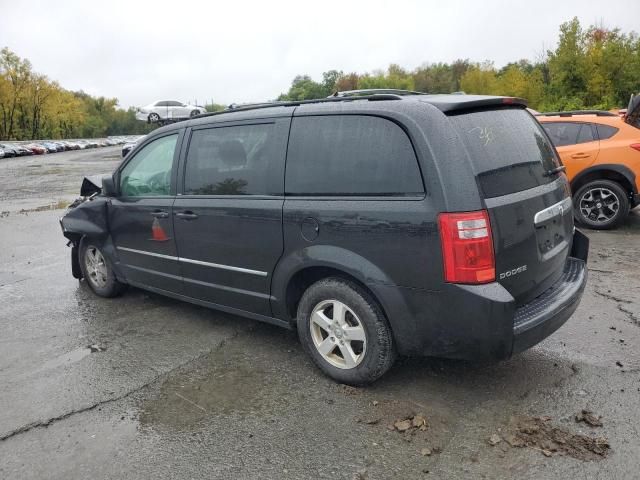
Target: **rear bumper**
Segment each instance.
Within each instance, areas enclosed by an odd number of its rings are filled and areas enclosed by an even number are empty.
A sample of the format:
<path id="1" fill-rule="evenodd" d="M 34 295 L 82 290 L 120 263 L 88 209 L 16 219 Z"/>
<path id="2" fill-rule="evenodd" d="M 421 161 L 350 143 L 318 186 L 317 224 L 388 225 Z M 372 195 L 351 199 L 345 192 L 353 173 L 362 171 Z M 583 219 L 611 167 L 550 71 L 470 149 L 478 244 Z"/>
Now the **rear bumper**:
<path id="1" fill-rule="evenodd" d="M 404 355 L 429 356 L 475 360 L 481 359 L 494 360 L 505 359 L 538 343 L 562 326 L 578 307 L 587 281 L 586 263 L 589 246 L 588 238 L 576 229 L 571 250 L 560 278 L 544 292 L 526 304 L 517 306 L 513 296 L 498 282 L 482 285 L 466 285 L 444 284 L 441 291 L 429 291 L 391 286 L 370 285 L 388 315 L 399 352 Z"/>
<path id="2" fill-rule="evenodd" d="M 551 287 L 533 301 L 518 308 L 515 313 L 513 330 L 514 334 L 512 354 L 521 352 L 535 345 L 550 335 L 566 322 L 579 305 L 587 280 L 587 269 L 584 261 L 573 257 L 568 257 L 562 277 Z"/>

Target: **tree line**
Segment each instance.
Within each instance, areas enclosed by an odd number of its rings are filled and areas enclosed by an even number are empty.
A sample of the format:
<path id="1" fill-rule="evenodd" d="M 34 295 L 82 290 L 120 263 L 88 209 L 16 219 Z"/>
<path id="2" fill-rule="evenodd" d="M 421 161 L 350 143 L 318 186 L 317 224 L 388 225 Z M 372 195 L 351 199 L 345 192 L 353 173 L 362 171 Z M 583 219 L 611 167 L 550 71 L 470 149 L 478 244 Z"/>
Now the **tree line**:
<path id="1" fill-rule="evenodd" d="M 120 109 L 116 98 L 95 97 L 81 91 L 75 92 L 64 89 L 56 82 L 34 71 L 29 60 L 21 58 L 7 48 L 0 50 L 0 139 L 24 140 L 29 139 L 91 138 L 122 134 L 143 134 L 150 130 L 149 126 L 135 119 L 135 108 Z"/>
<path id="2" fill-rule="evenodd" d="M 387 88 L 411 90 L 430 93 L 450 93 L 461 91 L 470 94 L 481 94 L 514 96 L 527 99 L 531 108 L 542 111 L 568 110 L 589 108 L 600 109 L 625 108 L 631 94 L 640 91 L 640 40 L 635 32 L 627 33 L 595 25 L 583 28 L 577 18 L 560 25 L 558 42 L 555 49 L 544 51 L 534 60 L 523 59 L 498 68 L 490 61 L 479 63 L 460 58 L 452 63 L 436 63 L 426 64 L 411 71 L 394 64 L 383 70 L 360 74 L 331 70 L 323 73 L 321 81 L 314 81 L 309 75 L 300 75 L 295 77 L 288 91 L 279 96 L 280 100 L 301 100 L 325 97 L 337 91 L 376 88 Z"/>

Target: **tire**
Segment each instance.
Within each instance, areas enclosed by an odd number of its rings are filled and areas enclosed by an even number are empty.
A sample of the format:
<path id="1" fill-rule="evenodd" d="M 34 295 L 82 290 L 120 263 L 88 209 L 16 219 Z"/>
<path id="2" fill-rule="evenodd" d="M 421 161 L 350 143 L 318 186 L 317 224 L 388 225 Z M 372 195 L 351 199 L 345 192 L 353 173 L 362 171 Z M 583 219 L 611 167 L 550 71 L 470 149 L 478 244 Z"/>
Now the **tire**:
<path id="1" fill-rule="evenodd" d="M 629 197 L 627 191 L 617 182 L 605 179 L 592 181 L 582 186 L 573 196 L 574 210 L 574 217 L 577 222 L 589 228 L 597 230 L 606 230 L 615 228 L 626 219 L 630 209 Z"/>
<path id="2" fill-rule="evenodd" d="M 196 110 L 194 110 L 190 112 L 190 117 L 193 117 L 200 114 L 200 111 Z"/>
<path id="3" fill-rule="evenodd" d="M 154 123 L 159 122 L 160 118 L 160 117 L 156 112 L 149 114 L 148 121 L 150 123 Z"/>
<path id="4" fill-rule="evenodd" d="M 95 244 L 88 242 L 84 242 L 80 249 L 79 256 L 80 267 L 84 278 L 91 289 L 96 295 L 107 298 L 118 296 L 125 290 L 126 286 L 117 280 L 109 262 L 105 259 L 107 258 Z"/>
<path id="5" fill-rule="evenodd" d="M 370 294 L 354 283 L 341 278 L 331 277 L 319 281 L 311 285 L 304 293 L 299 303 L 297 313 L 297 328 L 301 343 L 316 365 L 329 377 L 341 383 L 352 385 L 364 385 L 375 381 L 390 369 L 396 358 L 397 354 L 390 327 L 381 308 Z M 336 308 L 345 313 L 339 317 L 343 320 L 335 319 Z"/>

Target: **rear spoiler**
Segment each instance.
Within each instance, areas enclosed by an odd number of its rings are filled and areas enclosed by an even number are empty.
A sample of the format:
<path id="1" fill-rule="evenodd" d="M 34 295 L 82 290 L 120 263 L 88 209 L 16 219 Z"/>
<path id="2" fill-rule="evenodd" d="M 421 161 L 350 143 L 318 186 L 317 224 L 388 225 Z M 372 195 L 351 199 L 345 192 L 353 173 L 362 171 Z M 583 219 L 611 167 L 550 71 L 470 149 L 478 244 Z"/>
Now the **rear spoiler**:
<path id="1" fill-rule="evenodd" d="M 523 108 L 527 108 L 527 100 L 516 97 L 507 97 L 458 94 L 460 95 L 436 95 L 428 96 L 420 100 L 433 105 L 444 113 L 452 113 L 458 111 L 496 107 L 510 106 L 514 107 Z"/>

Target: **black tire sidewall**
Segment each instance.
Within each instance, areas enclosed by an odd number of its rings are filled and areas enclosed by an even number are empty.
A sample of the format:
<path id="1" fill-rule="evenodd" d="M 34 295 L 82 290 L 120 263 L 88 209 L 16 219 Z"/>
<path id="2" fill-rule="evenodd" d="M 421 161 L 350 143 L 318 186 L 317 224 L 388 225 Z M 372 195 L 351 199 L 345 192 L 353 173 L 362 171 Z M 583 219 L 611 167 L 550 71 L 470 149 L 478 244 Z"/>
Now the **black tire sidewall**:
<path id="1" fill-rule="evenodd" d="M 605 230 L 614 228 L 624 221 L 628 214 L 630 209 L 629 199 L 627 193 L 619 183 L 609 180 L 595 180 L 588 183 L 579 188 L 573 197 L 574 209 L 574 217 L 577 222 L 586 227 L 596 230 Z M 597 223 L 584 218 L 580 210 L 580 199 L 586 191 L 600 187 L 606 188 L 614 192 L 619 199 L 620 205 L 617 213 L 613 219 L 604 223 Z"/>
<path id="2" fill-rule="evenodd" d="M 108 298 L 118 295 L 120 292 L 120 285 L 115 276 L 107 257 L 99 246 L 91 242 L 83 242 L 79 252 L 79 261 L 83 276 L 87 284 L 94 293 L 102 297 Z M 85 260 L 86 252 L 91 248 L 95 248 L 99 251 L 104 259 L 107 270 L 107 281 L 105 286 L 101 287 L 94 285 L 87 273 Z"/>
<path id="3" fill-rule="evenodd" d="M 297 317 L 298 335 L 303 346 L 314 362 L 326 375 L 342 383 L 353 385 L 364 385 L 372 382 L 381 376 L 391 367 L 396 356 L 395 347 L 390 328 L 382 310 L 374 299 L 362 289 L 352 282 L 338 278 L 328 278 L 317 282 L 309 287 L 302 297 L 298 306 Z M 327 362 L 317 350 L 312 339 L 310 329 L 310 317 L 313 310 L 319 303 L 326 300 L 337 300 L 343 302 L 357 315 L 363 326 L 366 336 L 366 347 L 365 356 L 359 365 L 351 369 L 340 369 Z"/>

